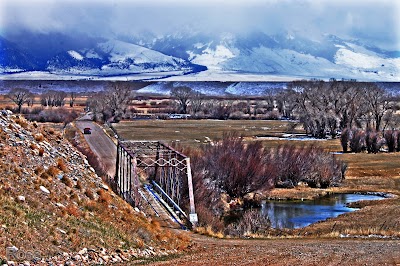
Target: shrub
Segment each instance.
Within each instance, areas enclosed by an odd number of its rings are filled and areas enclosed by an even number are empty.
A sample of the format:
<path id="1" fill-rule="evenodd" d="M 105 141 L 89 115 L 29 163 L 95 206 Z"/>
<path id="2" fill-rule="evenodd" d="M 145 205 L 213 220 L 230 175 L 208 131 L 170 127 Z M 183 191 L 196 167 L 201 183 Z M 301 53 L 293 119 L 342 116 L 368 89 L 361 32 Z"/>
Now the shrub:
<path id="1" fill-rule="evenodd" d="M 61 158 L 58 158 L 57 161 L 57 168 L 62 171 L 64 172 L 68 172 L 68 168 L 66 164 L 65 165 L 65 161 Z"/>
<path id="2" fill-rule="evenodd" d="M 326 187 L 336 185 L 344 179 L 344 174 L 347 166 L 341 161 L 337 160 L 333 155 L 325 151 L 321 148 L 313 146 L 307 146 L 299 148 L 292 145 L 284 145 L 275 150 L 271 150 L 268 156 L 271 171 L 275 174 L 274 183 L 276 187 L 280 187 L 291 188 L 296 186 L 300 181 L 305 182 L 312 187 Z"/>
<path id="3" fill-rule="evenodd" d="M 94 200 L 95 198 L 93 191 L 89 189 L 86 189 L 84 194 L 85 194 L 89 199 Z"/>
<path id="4" fill-rule="evenodd" d="M 379 152 L 380 147 L 380 143 L 378 138 L 378 134 L 375 132 L 371 130 L 368 130 L 365 136 L 365 140 L 366 148 L 368 153 L 375 153 Z"/>
<path id="5" fill-rule="evenodd" d="M 106 190 L 101 189 L 97 191 L 97 193 L 99 196 L 98 201 L 99 199 L 99 202 L 105 203 L 107 204 L 111 202 L 111 198 L 110 194 L 105 191 Z"/>
<path id="6" fill-rule="evenodd" d="M 63 176 L 61 180 L 62 182 L 63 183 L 67 186 L 72 188 L 73 187 L 73 183 L 71 179 L 65 176 Z"/>
<path id="7" fill-rule="evenodd" d="M 78 179 L 76 186 L 75 187 L 80 190 L 83 188 L 82 182 L 79 180 Z"/>
<path id="8" fill-rule="evenodd" d="M 358 153 L 363 151 L 364 149 L 365 151 L 365 134 L 362 130 L 358 129 L 353 129 L 351 130 L 350 139 L 350 144 L 349 142 L 350 150 L 353 152 Z"/>
<path id="9" fill-rule="evenodd" d="M 343 151 L 344 152 L 348 152 L 348 145 L 350 134 L 350 132 L 348 128 L 346 128 L 342 131 L 340 140 Z"/>
<path id="10" fill-rule="evenodd" d="M 34 143 L 30 143 L 29 147 L 33 150 L 37 149 L 37 145 Z"/>
<path id="11" fill-rule="evenodd" d="M 397 134 L 396 132 L 391 130 L 386 130 L 384 134 L 384 138 L 389 152 L 394 152 L 396 149 L 396 144 Z"/>
<path id="12" fill-rule="evenodd" d="M 78 217 L 80 216 L 80 211 L 77 206 L 76 206 L 72 204 L 70 205 L 68 205 L 65 209 L 66 213 L 71 216 Z"/>
<path id="13" fill-rule="evenodd" d="M 37 134 L 35 134 L 34 137 L 36 141 L 40 142 L 44 140 L 44 138 L 43 134 L 39 133 Z"/>
<path id="14" fill-rule="evenodd" d="M 236 133 L 224 133 L 222 141 L 216 145 L 208 144 L 203 150 L 203 163 L 204 167 L 203 171 L 206 171 L 209 179 L 214 184 L 222 191 L 233 197 L 242 197 L 247 194 L 261 188 L 270 187 L 271 183 L 270 173 L 267 169 L 266 164 L 263 158 L 265 158 L 264 150 L 261 142 L 252 142 L 245 144 L 242 138 L 238 137 Z"/>
<path id="15" fill-rule="evenodd" d="M 400 134 L 398 131 L 397 134 L 397 144 L 396 151 L 399 152 L 400 152 Z"/>
<path id="16" fill-rule="evenodd" d="M 56 167 L 55 166 L 51 166 L 47 169 L 46 173 L 47 172 L 49 176 L 54 177 L 58 174 L 60 170 Z"/>
<path id="17" fill-rule="evenodd" d="M 42 165 L 40 165 L 36 167 L 34 171 L 35 174 L 37 175 L 41 174 L 44 170 L 44 169 Z"/>
<path id="18" fill-rule="evenodd" d="M 15 121 L 15 122 L 24 128 L 27 128 L 28 127 L 28 123 L 24 120 L 26 119 L 17 118 Z"/>
<path id="19" fill-rule="evenodd" d="M 267 215 L 263 215 L 260 210 L 256 209 L 257 210 L 251 210 L 245 211 L 238 221 L 234 222 L 230 224 L 226 227 L 225 234 L 237 237 L 249 235 L 259 233 L 265 233 L 270 227 L 270 221 Z"/>
<path id="20" fill-rule="evenodd" d="M 78 113 L 76 111 L 63 108 L 57 108 L 55 109 L 46 109 L 42 110 L 37 114 L 32 114 L 29 116 L 29 120 L 34 121 L 42 122 L 63 123 L 67 124 L 68 123 L 72 121 L 78 117 Z"/>

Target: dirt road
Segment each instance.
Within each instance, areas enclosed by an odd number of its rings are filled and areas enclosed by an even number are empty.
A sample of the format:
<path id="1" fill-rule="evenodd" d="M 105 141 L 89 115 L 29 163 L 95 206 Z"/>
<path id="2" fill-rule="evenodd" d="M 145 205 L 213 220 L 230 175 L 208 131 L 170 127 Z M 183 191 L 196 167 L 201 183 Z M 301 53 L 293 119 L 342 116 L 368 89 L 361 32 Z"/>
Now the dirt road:
<path id="1" fill-rule="evenodd" d="M 85 134 L 85 138 L 91 149 L 100 159 L 104 164 L 108 173 L 112 178 L 115 174 L 115 163 L 117 151 L 117 147 L 112 141 L 104 132 L 102 128 L 95 123 L 89 120 L 86 116 L 76 121 L 77 126 L 83 133 L 83 129 L 87 127 L 91 129 L 91 134 Z"/>
<path id="2" fill-rule="evenodd" d="M 292 239 L 270 240 L 225 240 L 209 238 L 199 235 L 193 235 L 195 246 L 193 252 L 167 261 L 155 263 L 151 265 L 400 265 L 400 241 L 392 240 L 336 239 Z"/>

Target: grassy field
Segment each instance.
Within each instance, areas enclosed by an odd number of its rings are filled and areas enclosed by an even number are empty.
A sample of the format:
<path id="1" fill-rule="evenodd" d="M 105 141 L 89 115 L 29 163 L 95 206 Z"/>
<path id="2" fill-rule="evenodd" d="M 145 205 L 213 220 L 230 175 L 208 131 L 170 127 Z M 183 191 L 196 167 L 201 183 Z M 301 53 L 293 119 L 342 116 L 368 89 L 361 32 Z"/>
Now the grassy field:
<path id="1" fill-rule="evenodd" d="M 207 142 L 208 139 L 217 140 L 222 138 L 223 132 L 236 131 L 240 134 L 248 138 L 254 138 L 260 135 L 274 135 L 279 136 L 289 131 L 294 122 L 284 121 L 247 120 L 136 120 L 138 121 L 121 122 L 113 125 L 121 138 L 129 140 L 160 140 L 168 142 L 179 142 L 188 145 L 196 145 Z M 295 133 L 301 133 L 301 130 L 296 128 Z"/>

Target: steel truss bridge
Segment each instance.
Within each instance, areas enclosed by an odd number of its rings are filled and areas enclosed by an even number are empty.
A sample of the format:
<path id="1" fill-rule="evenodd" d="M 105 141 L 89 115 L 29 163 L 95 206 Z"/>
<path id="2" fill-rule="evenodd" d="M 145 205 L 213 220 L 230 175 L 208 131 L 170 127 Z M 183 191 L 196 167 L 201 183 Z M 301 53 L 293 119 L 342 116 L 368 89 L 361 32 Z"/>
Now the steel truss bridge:
<path id="1" fill-rule="evenodd" d="M 142 208 L 147 202 L 157 215 L 159 214 L 149 199 L 151 197 L 161 204 L 179 224 L 182 220 L 189 227 L 197 223 L 197 215 L 195 211 L 195 205 L 193 193 L 192 177 L 190 163 L 190 158 L 167 145 L 158 141 L 118 141 L 117 147 L 116 172 L 113 182 L 113 190 L 134 207 Z M 181 208 L 183 192 L 189 199 L 190 212 L 188 216 Z"/>

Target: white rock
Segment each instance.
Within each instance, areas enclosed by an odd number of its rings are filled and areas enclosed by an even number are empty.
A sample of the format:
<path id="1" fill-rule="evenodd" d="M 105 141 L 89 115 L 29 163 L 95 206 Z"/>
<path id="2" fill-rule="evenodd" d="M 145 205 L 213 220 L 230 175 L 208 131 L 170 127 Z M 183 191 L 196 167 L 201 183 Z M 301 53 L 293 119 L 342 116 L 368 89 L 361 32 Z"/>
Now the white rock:
<path id="1" fill-rule="evenodd" d="M 102 188 L 108 191 L 109 189 L 109 187 L 107 185 L 103 184 L 101 184 L 101 188 Z"/>
<path id="2" fill-rule="evenodd" d="M 63 234 L 67 234 L 67 232 L 59 228 L 56 228 L 57 230 Z"/>
<path id="3" fill-rule="evenodd" d="M 15 246 L 10 246 L 12 247 L 7 247 L 7 250 L 11 252 L 17 252 L 18 250 L 19 249 Z"/>
<path id="4" fill-rule="evenodd" d="M 44 186 L 40 186 L 40 190 L 43 192 L 47 194 L 50 194 L 50 191 L 46 188 Z"/>
<path id="5" fill-rule="evenodd" d="M 79 255 L 83 255 L 87 253 L 88 249 L 87 251 L 87 248 L 84 248 L 78 252 Z"/>
<path id="6" fill-rule="evenodd" d="M 18 201 L 23 202 L 25 202 L 25 197 L 21 195 L 17 197 Z"/>
<path id="7" fill-rule="evenodd" d="M 60 203 L 55 203 L 56 206 L 62 208 L 66 208 L 66 206 Z"/>

